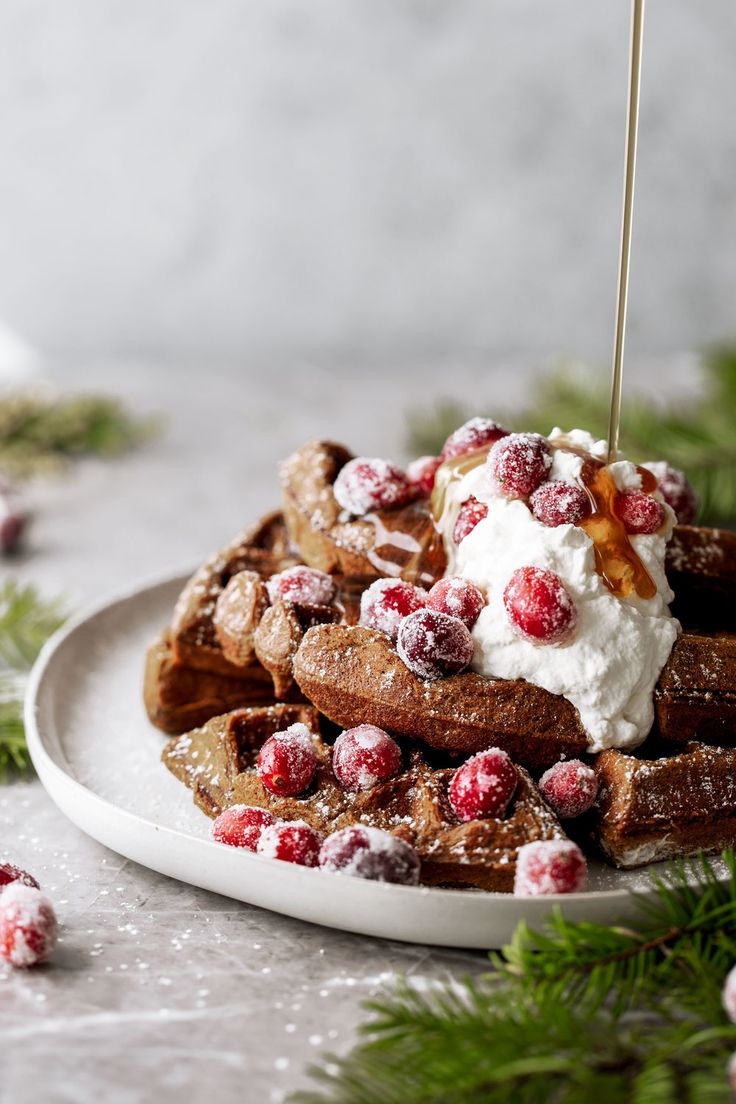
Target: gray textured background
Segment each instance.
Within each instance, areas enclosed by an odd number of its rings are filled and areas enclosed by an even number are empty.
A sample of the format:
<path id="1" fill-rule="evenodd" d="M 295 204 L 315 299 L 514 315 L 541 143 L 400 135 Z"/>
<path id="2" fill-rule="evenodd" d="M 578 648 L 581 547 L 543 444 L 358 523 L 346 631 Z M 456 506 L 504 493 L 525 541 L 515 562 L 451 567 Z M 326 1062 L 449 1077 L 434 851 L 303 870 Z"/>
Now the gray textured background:
<path id="1" fill-rule="evenodd" d="M 607 359 L 611 336 L 620 197 L 628 26 L 627 0 L 199 0 L 0 0 L 0 316 L 49 353 L 238 358 L 254 354 L 277 361 L 304 355 L 332 363 L 477 355 L 513 348 Z M 644 357 L 734 334 L 736 199 L 736 6 L 732 0 L 648 0 L 630 348 Z"/>

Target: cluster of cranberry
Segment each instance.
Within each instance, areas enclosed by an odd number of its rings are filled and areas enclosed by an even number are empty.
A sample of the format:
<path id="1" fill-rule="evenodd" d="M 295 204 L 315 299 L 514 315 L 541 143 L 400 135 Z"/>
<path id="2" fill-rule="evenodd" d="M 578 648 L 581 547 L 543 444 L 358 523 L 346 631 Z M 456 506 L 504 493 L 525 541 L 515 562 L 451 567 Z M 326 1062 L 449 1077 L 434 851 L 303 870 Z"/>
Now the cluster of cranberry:
<path id="1" fill-rule="evenodd" d="M 15 967 L 26 968 L 43 963 L 48 959 L 56 943 L 58 927 L 53 905 L 41 891 L 37 880 L 29 873 L 11 864 L 0 864 L 0 961 Z"/>
<path id="2" fill-rule="evenodd" d="M 404 884 L 418 884 L 421 863 L 412 846 L 389 832 L 357 824 L 325 837 L 304 821 L 278 821 L 267 809 L 237 804 L 224 811 L 214 822 L 213 837 L 216 841 L 291 863 L 364 878 Z M 504 816 L 518 785 L 518 772 L 507 753 L 495 747 L 473 755 L 455 771 L 447 791 L 448 803 L 459 823 Z M 403 765 L 399 746 L 384 730 L 366 723 L 341 733 L 333 747 L 332 768 L 339 784 L 348 792 L 364 792 L 398 775 Z M 312 784 L 318 763 L 311 734 L 304 724 L 297 724 L 267 739 L 260 751 L 256 769 L 265 789 L 274 795 L 296 797 L 306 794 Z M 571 892 L 582 887 L 585 874 L 585 859 L 575 846 L 565 841 L 545 841 L 536 844 L 520 868 L 519 894 Z M 540 780 L 540 791 L 558 816 L 565 819 L 581 815 L 590 808 L 598 792 L 594 771 L 579 760 L 557 763 Z"/>

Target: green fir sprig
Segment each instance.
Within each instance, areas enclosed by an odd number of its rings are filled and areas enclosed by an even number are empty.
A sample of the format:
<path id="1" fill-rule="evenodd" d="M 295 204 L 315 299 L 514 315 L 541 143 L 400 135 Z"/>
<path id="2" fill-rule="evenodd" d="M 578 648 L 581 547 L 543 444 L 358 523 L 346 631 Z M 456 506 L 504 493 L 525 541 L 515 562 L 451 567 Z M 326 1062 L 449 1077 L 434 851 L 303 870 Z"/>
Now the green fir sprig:
<path id="1" fill-rule="evenodd" d="M 41 598 L 35 588 L 28 586 L 22 587 L 12 581 L 6 581 L 0 588 L 0 779 L 6 778 L 10 769 L 25 770 L 29 763 L 23 721 L 23 695 L 27 676 L 34 661 L 46 640 L 64 620 L 63 608 L 58 601 L 48 601 Z"/>
<path id="2" fill-rule="evenodd" d="M 713 350 L 701 358 L 704 386 L 701 398 L 685 403 L 663 405 L 634 394 L 623 402 L 620 447 L 627 457 L 637 462 L 662 459 L 685 471 L 701 499 L 699 520 L 702 525 L 736 526 L 736 345 Z M 600 373 L 564 366 L 535 383 L 535 405 L 512 415 L 488 401 L 488 409 L 468 409 L 454 402 L 441 403 L 433 412 L 416 414 L 410 422 L 410 447 L 415 454 L 437 453 L 450 432 L 472 415 L 485 414 L 504 422 L 512 429 L 548 433 L 555 424 L 565 429 L 581 426 L 598 437 L 606 437 L 609 396 L 608 379 Z"/>
<path id="3" fill-rule="evenodd" d="M 120 401 L 110 397 L 90 395 L 54 397 L 41 390 L 0 392 L 0 470 L 14 477 L 21 478 L 57 470 L 71 458 L 89 455 L 108 457 L 117 455 L 151 437 L 159 427 L 157 419 L 133 416 Z"/>
<path id="4" fill-rule="evenodd" d="M 725 976 L 736 960 L 736 858 L 731 850 L 723 855 L 728 877 L 720 878 L 707 858 L 674 863 L 652 880 L 654 896 L 636 896 L 637 921 L 629 928 L 569 922 L 558 912 L 540 933 L 520 925 L 510 945 L 492 959 L 494 972 L 476 981 L 468 980 L 422 992 L 405 982 L 365 1007 L 371 1016 L 362 1030 L 363 1039 L 345 1059 L 331 1056 L 311 1072 L 323 1089 L 295 1095 L 294 1104 L 603 1104 L 727 1104 L 731 1099 L 726 1066 L 736 1047 L 736 1028 L 723 1011 L 721 993 Z"/>

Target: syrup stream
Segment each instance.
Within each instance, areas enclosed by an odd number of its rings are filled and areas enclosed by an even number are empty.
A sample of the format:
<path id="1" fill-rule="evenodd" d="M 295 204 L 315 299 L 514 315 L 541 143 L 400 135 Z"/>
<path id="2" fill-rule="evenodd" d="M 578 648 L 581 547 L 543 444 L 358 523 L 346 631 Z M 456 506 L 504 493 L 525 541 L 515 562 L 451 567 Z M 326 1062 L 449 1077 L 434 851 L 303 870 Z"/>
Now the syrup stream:
<path id="1" fill-rule="evenodd" d="M 608 433 L 608 463 L 613 463 L 617 458 L 620 422 L 624 350 L 628 297 L 628 292 L 638 127 L 643 24 L 645 0 L 632 0 L 629 76 L 629 92 L 626 129 L 626 144 L 624 168 L 624 187 L 616 310 L 612 373 L 612 383 Z"/>

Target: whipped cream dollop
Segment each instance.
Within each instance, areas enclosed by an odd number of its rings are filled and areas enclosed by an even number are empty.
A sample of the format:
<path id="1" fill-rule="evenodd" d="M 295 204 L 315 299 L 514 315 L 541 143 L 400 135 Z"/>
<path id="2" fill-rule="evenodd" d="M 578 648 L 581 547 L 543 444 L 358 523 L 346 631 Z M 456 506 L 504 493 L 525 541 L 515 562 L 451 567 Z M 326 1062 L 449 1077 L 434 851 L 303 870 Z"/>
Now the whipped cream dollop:
<path id="1" fill-rule="evenodd" d="M 665 503 L 665 524 L 652 535 L 631 535 L 630 542 L 657 588 L 653 598 L 642 598 L 634 592 L 624 598 L 613 594 L 596 570 L 593 541 L 583 528 L 569 523 L 549 528 L 536 519 L 524 501 L 505 499 L 494 486 L 485 463 L 449 485 L 440 524 L 448 557 L 448 574 L 464 576 L 485 591 L 488 601 L 472 631 L 475 647 L 473 668 L 487 678 L 522 679 L 567 698 L 577 709 L 593 753 L 610 747 L 631 748 L 645 740 L 654 720 L 653 689 L 680 630 L 679 622 L 670 614 L 669 605 L 673 597 L 664 570 L 665 547 L 677 519 Z M 503 606 L 503 592 L 515 569 L 528 565 L 550 570 L 560 577 L 577 607 L 577 625 L 571 639 L 559 644 L 533 643 L 515 633 Z M 549 479 L 581 483 L 583 458 L 565 447 L 580 449 L 601 459 L 606 458 L 607 444 L 578 429 L 565 433 L 555 428 L 547 439 L 555 446 Z M 471 495 L 488 506 L 488 514 L 457 546 L 451 537 L 460 507 Z M 608 468 L 619 490 L 641 488 L 641 477 L 634 464 L 621 458 Z"/>

